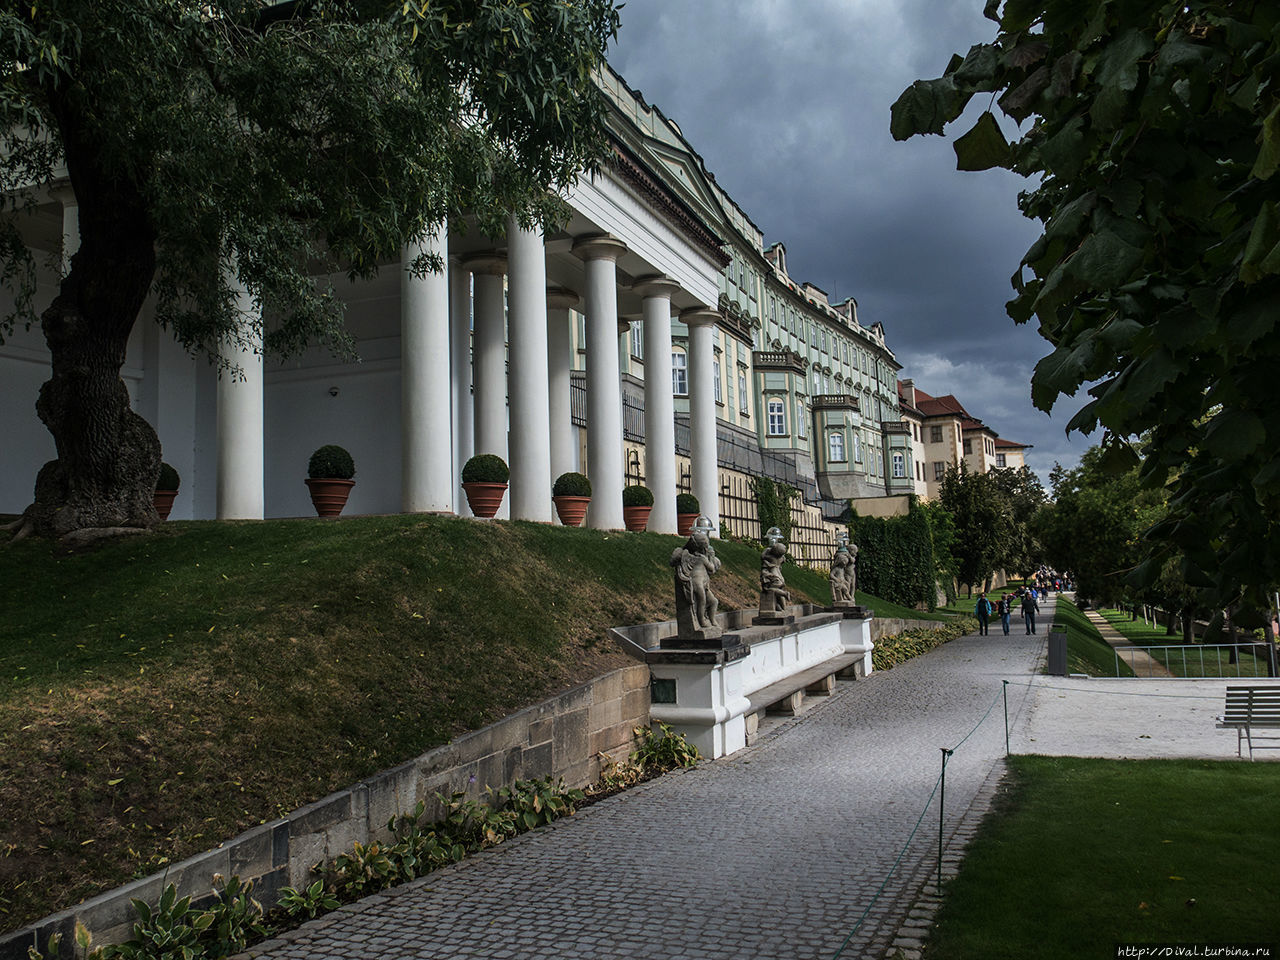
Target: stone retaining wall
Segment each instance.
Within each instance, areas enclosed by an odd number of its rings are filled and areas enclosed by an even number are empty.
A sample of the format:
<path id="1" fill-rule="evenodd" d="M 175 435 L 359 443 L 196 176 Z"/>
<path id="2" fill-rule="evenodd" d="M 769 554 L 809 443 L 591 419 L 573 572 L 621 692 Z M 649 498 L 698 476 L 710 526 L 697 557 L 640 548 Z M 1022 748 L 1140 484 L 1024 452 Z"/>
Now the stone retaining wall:
<path id="1" fill-rule="evenodd" d="M 871 622 L 871 637 L 873 643 L 878 643 L 882 638 L 894 636 L 911 629 L 924 629 L 929 630 L 938 629 L 946 625 L 944 621 L 891 618 L 884 618 L 876 617 Z"/>
<path id="2" fill-rule="evenodd" d="M 176 884 L 179 896 L 208 897 L 216 874 L 255 881 L 254 896 L 269 910 L 283 886 L 299 887 L 309 880 L 311 866 L 350 850 L 353 844 L 383 837 L 390 817 L 412 810 L 421 799 L 427 803 L 426 819 L 438 819 L 440 809 L 434 795 L 461 792 L 480 799 L 486 786 L 500 787 L 518 779 L 561 777 L 570 788 L 584 786 L 599 777 L 603 754 L 619 759 L 633 749 L 633 728 L 649 724 L 650 695 L 648 666 L 636 664 L 612 672 L 547 701 L 526 709 L 297 810 L 282 819 L 260 825 L 223 844 L 151 876 L 116 889 L 0 938 L 0 960 L 26 960 L 29 945 L 44 947 L 50 934 L 61 931 L 69 947 L 76 921 L 86 924 L 97 945 L 127 940 L 135 917 L 130 898 L 156 903 L 168 882 Z"/>

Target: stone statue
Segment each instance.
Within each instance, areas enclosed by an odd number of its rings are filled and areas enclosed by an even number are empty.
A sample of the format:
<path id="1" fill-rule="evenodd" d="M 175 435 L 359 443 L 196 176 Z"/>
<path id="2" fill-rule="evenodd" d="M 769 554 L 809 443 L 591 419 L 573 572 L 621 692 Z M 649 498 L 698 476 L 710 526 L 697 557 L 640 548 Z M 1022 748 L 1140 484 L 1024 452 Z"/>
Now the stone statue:
<path id="1" fill-rule="evenodd" d="M 790 602 L 792 596 L 787 589 L 782 571 L 782 563 L 786 556 L 786 544 L 771 537 L 769 545 L 764 549 L 761 559 L 760 587 L 761 591 L 759 611 L 760 617 L 778 617 Z"/>
<path id="2" fill-rule="evenodd" d="M 719 570 L 721 563 L 715 554 L 706 529 L 695 526 L 686 544 L 673 552 L 670 562 L 674 572 L 678 636 L 684 638 L 713 638 L 721 636 L 722 631 L 717 622 L 718 600 L 710 588 L 710 576 Z"/>
<path id="3" fill-rule="evenodd" d="M 856 568 L 856 559 L 858 548 L 855 544 L 846 544 L 842 542 L 838 548 L 831 563 L 830 583 L 833 605 L 851 605 L 855 604 Z"/>

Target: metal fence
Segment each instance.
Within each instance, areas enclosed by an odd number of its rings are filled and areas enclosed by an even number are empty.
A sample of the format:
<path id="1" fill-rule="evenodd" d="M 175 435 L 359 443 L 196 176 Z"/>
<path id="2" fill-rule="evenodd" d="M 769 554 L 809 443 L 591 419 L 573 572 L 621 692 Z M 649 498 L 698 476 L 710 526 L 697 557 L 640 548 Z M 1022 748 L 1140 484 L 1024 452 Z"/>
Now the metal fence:
<path id="1" fill-rule="evenodd" d="M 1115 647 L 1116 677 L 1122 676 L 1121 663 L 1127 665 L 1136 677 L 1163 677 L 1172 676 L 1184 679 L 1201 679 L 1276 676 L 1276 644 L 1250 642 L 1230 644 L 1202 644 L 1153 646 L 1123 645 Z"/>

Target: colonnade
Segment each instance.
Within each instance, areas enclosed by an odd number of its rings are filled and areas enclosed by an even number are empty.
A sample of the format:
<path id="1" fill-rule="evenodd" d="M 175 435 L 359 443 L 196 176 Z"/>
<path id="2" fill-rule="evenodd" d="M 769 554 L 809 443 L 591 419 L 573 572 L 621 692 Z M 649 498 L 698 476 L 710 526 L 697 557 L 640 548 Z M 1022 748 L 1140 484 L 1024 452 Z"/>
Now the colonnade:
<path id="1" fill-rule="evenodd" d="M 628 252 L 624 241 L 603 234 L 577 238 L 571 251 L 583 261 L 584 289 L 579 293 L 547 284 L 546 248 L 540 230 L 523 228 L 513 217 L 508 224 L 506 251 L 449 257 L 444 224 L 421 244 L 403 249 L 400 287 L 402 511 L 467 513 L 460 485 L 461 467 L 473 453 L 496 453 L 510 465 L 508 504 L 511 519 L 552 522 L 552 478 L 577 468 L 577 442 L 569 406 L 572 359 L 569 308 L 579 306 L 586 318 L 587 475 L 594 489 L 586 524 L 597 529 L 623 528 L 622 495 L 625 478 L 619 335 L 617 261 Z M 648 529 L 675 533 L 677 480 L 672 389 L 670 375 L 672 298 L 681 286 L 663 275 L 647 275 L 632 284 L 643 305 L 645 355 L 651 360 L 645 379 L 646 481 L 655 498 Z M 227 354 L 244 373 L 244 379 L 221 377 L 218 390 L 218 462 L 217 515 L 221 518 L 263 517 L 262 445 L 263 383 L 261 353 L 242 343 L 226 345 Z M 690 438 L 693 492 L 717 531 L 719 524 L 712 329 L 719 314 L 708 306 L 680 312 L 689 329 Z M 446 270 L 415 277 L 406 266 L 422 253 L 438 255 Z M 251 316 L 254 305 L 241 296 L 241 312 Z"/>

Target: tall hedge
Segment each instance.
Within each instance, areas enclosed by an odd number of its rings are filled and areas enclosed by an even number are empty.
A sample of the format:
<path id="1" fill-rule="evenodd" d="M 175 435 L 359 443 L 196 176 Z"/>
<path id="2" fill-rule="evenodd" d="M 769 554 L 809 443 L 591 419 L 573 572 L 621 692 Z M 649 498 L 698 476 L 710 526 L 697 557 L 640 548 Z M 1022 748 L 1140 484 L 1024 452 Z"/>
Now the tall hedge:
<path id="1" fill-rule="evenodd" d="M 854 512 L 850 524 L 850 537 L 859 549 L 857 557 L 857 589 L 898 604 L 908 606 L 924 603 L 930 611 L 936 607 L 936 566 L 931 528 L 927 511 L 912 497 L 908 515 L 887 518 L 863 517 Z"/>

